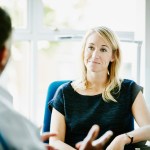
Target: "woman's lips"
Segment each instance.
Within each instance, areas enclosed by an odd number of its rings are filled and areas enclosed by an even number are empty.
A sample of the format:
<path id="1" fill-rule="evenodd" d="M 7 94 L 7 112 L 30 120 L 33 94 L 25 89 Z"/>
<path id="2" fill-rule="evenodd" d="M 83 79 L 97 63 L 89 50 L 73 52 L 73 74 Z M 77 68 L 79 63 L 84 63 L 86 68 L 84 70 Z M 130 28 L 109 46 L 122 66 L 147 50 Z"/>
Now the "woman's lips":
<path id="1" fill-rule="evenodd" d="M 90 61 L 92 60 L 88 61 L 89 62 L 97 64 L 101 64 L 100 63 L 96 61 Z"/>

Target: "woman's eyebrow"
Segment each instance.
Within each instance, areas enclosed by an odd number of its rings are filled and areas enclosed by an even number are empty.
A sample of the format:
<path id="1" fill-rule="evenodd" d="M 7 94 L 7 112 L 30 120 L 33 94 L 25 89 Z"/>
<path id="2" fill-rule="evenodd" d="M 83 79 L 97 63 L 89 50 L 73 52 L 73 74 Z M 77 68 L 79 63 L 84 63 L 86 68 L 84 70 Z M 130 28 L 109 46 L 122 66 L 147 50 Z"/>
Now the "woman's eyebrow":
<path id="1" fill-rule="evenodd" d="M 106 45 L 101 45 L 108 48 L 110 48 Z"/>

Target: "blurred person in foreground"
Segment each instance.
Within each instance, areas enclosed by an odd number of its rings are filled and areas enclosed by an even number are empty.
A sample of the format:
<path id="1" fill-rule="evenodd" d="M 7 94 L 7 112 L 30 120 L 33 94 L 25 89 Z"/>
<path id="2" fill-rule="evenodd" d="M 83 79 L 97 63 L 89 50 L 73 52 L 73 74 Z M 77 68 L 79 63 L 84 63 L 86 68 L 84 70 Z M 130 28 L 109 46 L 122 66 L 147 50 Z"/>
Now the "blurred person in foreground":
<path id="1" fill-rule="evenodd" d="M 13 99 L 11 95 L 4 88 L 0 86 L 0 149 L 15 149 L 19 150 L 26 149 L 31 150 L 35 149 L 40 150 L 47 149 L 51 150 L 52 148 L 51 146 L 43 144 L 44 143 L 41 141 L 47 140 L 50 136 L 54 136 L 57 134 L 45 133 L 40 137 L 40 133 L 38 128 L 27 119 L 14 110 L 12 105 Z M 12 28 L 11 19 L 9 15 L 5 10 L 0 7 L 0 75 L 2 74 L 8 61 L 10 56 L 11 40 Z"/>
<path id="2" fill-rule="evenodd" d="M 12 100 L 12 96 L 4 89 L 0 86 L 0 150 L 13 150 L 11 149 L 20 150 L 42 150 L 46 149 L 49 150 L 53 150 L 57 149 L 49 145 L 45 145 L 42 141 L 46 140 L 50 137 L 58 135 L 54 133 L 45 133 L 40 136 L 40 134 L 39 130 L 33 123 L 17 112 L 13 109 Z M 3 9 L 0 6 L 0 75 L 2 74 L 9 59 L 10 55 L 11 40 L 12 28 L 11 19 L 7 12 Z M 81 142 L 77 144 L 77 148 L 81 150 L 101 150 L 103 149 L 103 145 L 107 142 L 112 135 L 111 131 L 106 132 L 102 137 L 95 141 L 94 141 L 97 136 L 99 132 L 99 126 L 95 125 L 94 125 L 89 132 L 89 133 L 85 139 Z M 68 149 L 68 146 L 64 147 L 59 148 L 59 150 Z"/>

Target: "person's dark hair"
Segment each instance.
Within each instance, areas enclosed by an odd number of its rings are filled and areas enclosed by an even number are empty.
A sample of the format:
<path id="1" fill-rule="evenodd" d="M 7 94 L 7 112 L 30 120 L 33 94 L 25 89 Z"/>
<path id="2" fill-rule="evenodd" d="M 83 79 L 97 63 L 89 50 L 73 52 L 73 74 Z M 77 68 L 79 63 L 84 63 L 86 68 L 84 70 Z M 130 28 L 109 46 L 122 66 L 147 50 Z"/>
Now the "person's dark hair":
<path id="1" fill-rule="evenodd" d="M 10 16 L 9 15 L 4 9 L 0 7 L 0 51 L 3 47 L 5 42 L 9 37 L 11 33 L 12 29 L 12 25 Z"/>

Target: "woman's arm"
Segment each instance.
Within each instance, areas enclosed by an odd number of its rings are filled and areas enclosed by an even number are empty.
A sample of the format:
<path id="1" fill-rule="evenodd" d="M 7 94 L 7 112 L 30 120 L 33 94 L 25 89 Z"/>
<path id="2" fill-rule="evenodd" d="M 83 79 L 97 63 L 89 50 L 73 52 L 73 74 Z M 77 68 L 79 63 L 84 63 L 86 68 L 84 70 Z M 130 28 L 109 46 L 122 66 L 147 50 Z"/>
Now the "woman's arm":
<path id="1" fill-rule="evenodd" d="M 142 141 L 150 140 L 150 112 L 149 112 L 145 102 L 144 99 L 142 92 L 139 92 L 132 106 L 132 113 L 136 121 L 140 128 L 135 130 L 128 133 L 127 134 L 132 137 L 133 137 L 133 143 L 136 143 Z M 122 134 L 122 135 L 117 136 L 112 142 L 107 149 L 108 150 L 122 150 L 126 144 L 130 144 L 131 140 L 126 134 Z M 116 146 L 119 145 L 120 145 L 120 147 Z"/>
<path id="2" fill-rule="evenodd" d="M 135 120 L 139 126 L 140 128 L 136 130 L 129 133 L 130 134 L 134 137 L 133 142 L 134 143 L 140 142 L 141 141 L 150 140 L 150 113 L 146 105 L 142 92 L 139 92 L 139 93 L 136 98 L 133 104 L 132 109 L 132 113 L 135 119 Z"/>
<path id="3" fill-rule="evenodd" d="M 64 143 L 65 139 L 66 129 L 65 117 L 59 112 L 54 108 L 53 107 L 51 120 L 50 131 L 52 133 L 57 133 L 57 135 L 53 137 L 50 137 L 50 145 L 51 145 L 57 149 L 60 150 L 58 149 L 63 150 L 75 150 L 74 148 Z"/>

